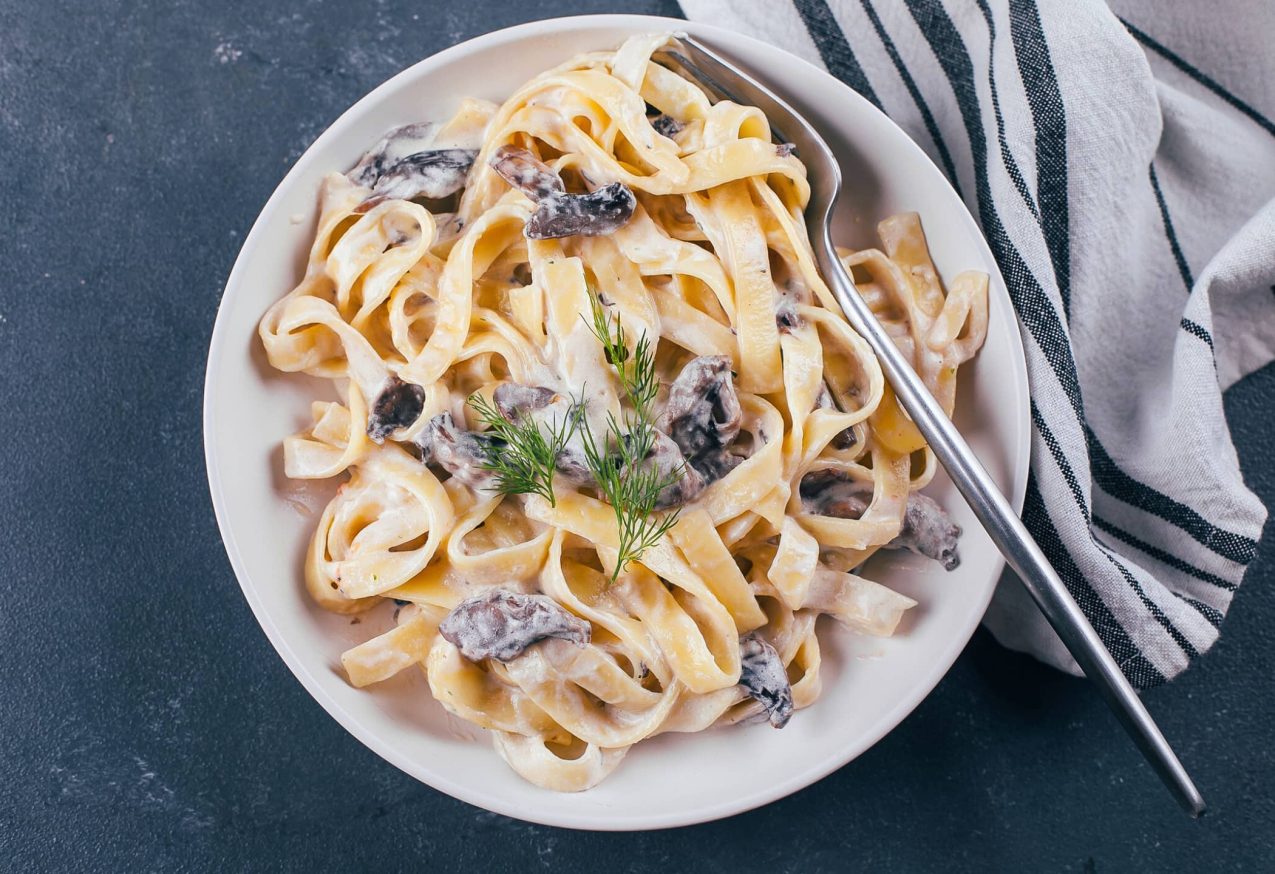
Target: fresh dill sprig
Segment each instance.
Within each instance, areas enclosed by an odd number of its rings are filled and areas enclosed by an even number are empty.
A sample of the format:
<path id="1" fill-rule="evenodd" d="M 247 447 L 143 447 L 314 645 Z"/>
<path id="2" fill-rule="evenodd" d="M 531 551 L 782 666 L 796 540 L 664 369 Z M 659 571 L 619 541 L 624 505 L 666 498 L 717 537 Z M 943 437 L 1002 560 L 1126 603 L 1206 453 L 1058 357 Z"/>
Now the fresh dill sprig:
<path id="1" fill-rule="evenodd" d="M 684 474 L 680 467 L 664 473 L 647 460 L 654 443 L 654 430 L 648 421 L 626 416 L 626 428 L 622 428 L 614 416 L 609 414 L 606 434 L 600 445 L 589 428 L 581 428 L 581 442 L 587 465 L 603 498 L 612 506 L 617 524 L 617 561 L 610 578 L 614 582 L 625 567 L 660 540 L 678 521 L 680 509 L 657 515 L 654 508 L 662 491 L 680 480 Z"/>
<path id="2" fill-rule="evenodd" d="M 639 338 L 632 352 L 628 349 L 626 333 L 618 317 L 613 319 L 608 316 L 598 296 L 590 292 L 589 297 L 591 309 L 592 322 L 589 326 L 603 347 L 606 359 L 615 369 L 622 387 L 637 416 L 650 419 L 650 409 L 658 393 L 659 385 L 655 369 L 653 350 L 645 331 Z"/>
<path id="3" fill-rule="evenodd" d="M 609 319 L 599 299 L 591 292 L 592 330 L 602 345 L 608 362 L 613 366 L 632 410 L 623 415 L 623 427 L 613 414 L 608 414 L 607 430 L 600 444 L 587 426 L 581 429 L 581 440 L 587 465 L 604 499 L 612 506 L 617 524 L 618 558 L 611 576 L 612 583 L 627 565 L 657 543 L 677 522 L 681 510 L 656 515 L 655 506 L 662 491 L 678 482 L 685 474 L 683 464 L 663 474 L 655 464 L 647 463 L 657 440 L 652 411 L 659 387 L 651 345 L 645 331 L 630 352 L 623 327 L 618 319 Z"/>
<path id="4" fill-rule="evenodd" d="M 552 506 L 556 506 L 552 480 L 556 469 L 557 458 L 580 422 L 578 408 L 574 407 L 564 416 L 544 431 L 528 416 L 512 423 L 483 395 L 475 393 L 466 400 L 487 427 L 487 434 L 496 439 L 486 444 L 488 448 L 483 467 L 496 475 L 495 489 L 504 494 L 535 494 L 541 496 Z"/>

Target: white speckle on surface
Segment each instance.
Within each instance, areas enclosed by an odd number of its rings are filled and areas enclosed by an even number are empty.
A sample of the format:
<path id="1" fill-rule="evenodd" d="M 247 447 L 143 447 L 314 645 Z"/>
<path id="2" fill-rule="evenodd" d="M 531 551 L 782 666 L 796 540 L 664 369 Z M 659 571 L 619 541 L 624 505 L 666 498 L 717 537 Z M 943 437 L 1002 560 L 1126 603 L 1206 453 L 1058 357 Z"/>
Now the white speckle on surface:
<path id="1" fill-rule="evenodd" d="M 95 739 L 69 751 L 63 762 L 50 767 L 49 775 L 60 796 L 80 803 L 95 804 L 110 808 L 123 804 L 155 812 L 177 816 L 184 829 L 205 829 L 214 825 L 214 818 L 202 798 L 182 796 L 161 778 L 156 768 L 139 755 L 131 754 L 131 765 L 120 759 L 102 755 L 102 743 Z"/>
<path id="2" fill-rule="evenodd" d="M 242 57 L 242 50 L 235 47 L 229 41 L 225 41 L 218 44 L 214 50 L 214 55 L 220 64 L 234 63 Z"/>
<path id="3" fill-rule="evenodd" d="M 115 139 L 113 133 L 107 133 L 105 139 L 108 144 L 113 144 Z"/>
<path id="4" fill-rule="evenodd" d="M 542 867 L 547 868 L 552 866 L 552 858 L 557 842 L 557 838 L 553 836 L 548 836 L 541 842 L 537 842 L 536 848 L 537 858 Z"/>

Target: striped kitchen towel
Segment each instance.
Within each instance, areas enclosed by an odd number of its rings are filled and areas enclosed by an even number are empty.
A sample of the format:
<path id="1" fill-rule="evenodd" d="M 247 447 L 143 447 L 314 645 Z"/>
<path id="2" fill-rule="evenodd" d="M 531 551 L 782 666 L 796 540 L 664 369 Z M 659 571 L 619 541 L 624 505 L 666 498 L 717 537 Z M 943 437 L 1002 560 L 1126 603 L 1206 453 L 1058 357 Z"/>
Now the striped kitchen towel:
<path id="1" fill-rule="evenodd" d="M 1025 344 L 1032 397 L 1033 444 L 1024 520 L 1132 682 L 1146 688 L 1172 678 L 1214 643 L 1229 602 L 1255 552 L 1267 511 L 1243 483 L 1222 407 L 1222 389 L 1275 356 L 1275 62 L 1268 41 L 1275 28 L 1275 3 L 1265 0 L 1166 4 L 1147 0 L 931 0 L 681 0 L 687 17 L 753 34 L 828 69 L 889 115 L 927 151 L 978 219 L 1009 287 Z M 1079 669 L 1018 584 L 1004 578 L 984 622 L 1001 642 L 1073 673 Z"/>

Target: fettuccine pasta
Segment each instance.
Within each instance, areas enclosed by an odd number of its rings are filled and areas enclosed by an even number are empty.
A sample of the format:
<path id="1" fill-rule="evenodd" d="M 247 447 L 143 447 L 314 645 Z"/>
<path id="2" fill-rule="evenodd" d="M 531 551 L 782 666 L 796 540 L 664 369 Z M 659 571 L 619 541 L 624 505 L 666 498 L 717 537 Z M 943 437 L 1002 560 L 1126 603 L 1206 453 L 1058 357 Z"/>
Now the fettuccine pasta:
<path id="1" fill-rule="evenodd" d="M 353 615 L 393 600 L 396 625 L 341 657 L 350 682 L 362 688 L 418 666 L 436 700 L 452 714 L 490 731 L 499 754 L 524 778 L 552 790 L 573 791 L 597 785 L 644 737 L 754 720 L 780 727 L 820 695 L 819 617 L 826 614 L 860 635 L 891 635 L 914 602 L 857 572 L 879 548 L 907 548 L 955 567 L 958 528 L 922 493 L 936 467 L 923 439 L 897 404 L 869 347 L 849 326 L 815 267 L 801 214 L 809 194 L 805 168 L 790 146 L 773 143 L 766 117 L 755 108 L 710 100 L 695 83 L 650 60 L 670 36 L 630 38 L 618 51 L 587 53 L 536 77 L 501 105 L 466 99 L 448 121 L 391 130 L 351 171 L 323 181 L 317 232 L 301 283 L 265 313 L 259 334 L 274 368 L 331 379 L 337 396 L 312 403 L 312 423 L 283 442 L 288 477 L 344 480 L 319 518 L 303 567 L 306 590 L 326 610 Z M 940 282 L 917 215 L 903 213 L 879 223 L 880 248 L 839 252 L 868 302 L 950 415 L 958 367 L 976 353 L 986 334 L 988 278 L 974 271 Z"/>

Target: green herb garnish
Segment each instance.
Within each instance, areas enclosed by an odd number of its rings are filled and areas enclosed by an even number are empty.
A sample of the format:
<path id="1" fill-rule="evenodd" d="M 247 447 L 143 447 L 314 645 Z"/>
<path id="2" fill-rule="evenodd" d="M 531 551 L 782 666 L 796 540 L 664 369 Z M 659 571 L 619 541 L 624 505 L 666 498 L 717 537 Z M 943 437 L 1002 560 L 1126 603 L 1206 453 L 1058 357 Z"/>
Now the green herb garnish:
<path id="1" fill-rule="evenodd" d="M 608 362 L 614 367 L 631 409 L 623 414 L 623 426 L 609 413 L 607 430 L 600 445 L 587 426 L 580 431 L 586 463 L 603 497 L 613 508 L 616 517 L 619 555 L 611 579 L 613 583 L 627 565 L 656 543 L 676 524 L 681 509 L 656 516 L 654 508 L 661 492 L 684 477 L 684 465 L 663 474 L 646 460 L 654 448 L 656 435 L 652 407 L 659 389 L 651 343 L 644 332 L 630 352 L 620 319 L 609 319 L 597 295 L 591 293 L 592 330 L 602 345 Z"/>
<path id="2" fill-rule="evenodd" d="M 575 407 L 545 432 L 528 415 L 517 422 L 510 422 L 486 397 L 476 393 L 466 400 L 487 427 L 487 434 L 496 439 L 489 446 L 483 468 L 496 474 L 495 490 L 505 494 L 537 494 L 556 507 L 552 481 L 556 468 L 557 458 L 580 422 L 579 407 Z"/>
<path id="3" fill-rule="evenodd" d="M 655 371 L 653 350 L 645 333 L 639 338 L 631 355 L 627 345 L 626 333 L 618 318 L 609 318 L 598 296 L 590 292 L 589 297 L 591 309 L 592 323 L 588 325 L 603 347 L 606 359 L 616 370 L 622 387 L 637 415 L 650 421 L 651 406 L 656 398 L 659 386 Z"/>

